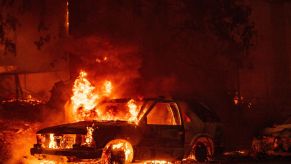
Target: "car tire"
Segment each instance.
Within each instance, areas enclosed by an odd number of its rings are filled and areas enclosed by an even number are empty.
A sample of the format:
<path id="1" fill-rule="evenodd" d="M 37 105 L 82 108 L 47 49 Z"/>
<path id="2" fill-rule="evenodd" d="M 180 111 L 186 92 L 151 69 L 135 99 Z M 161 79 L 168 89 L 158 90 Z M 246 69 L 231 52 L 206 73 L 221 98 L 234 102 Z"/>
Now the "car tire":
<path id="1" fill-rule="evenodd" d="M 198 143 L 197 143 L 193 149 L 193 154 L 195 157 L 196 161 L 201 162 L 206 162 L 208 159 L 208 155 L 207 146 L 204 144 L 200 142 Z"/>
<path id="2" fill-rule="evenodd" d="M 125 159 L 124 152 L 118 151 L 119 152 L 115 152 L 111 150 L 108 150 L 105 152 L 105 156 L 102 157 L 102 163 L 105 164 L 125 164 Z"/>
<path id="3" fill-rule="evenodd" d="M 125 140 L 119 139 L 118 139 L 110 142 L 105 146 L 101 157 L 101 163 L 104 164 L 128 164 L 132 162 L 133 160 L 133 149 L 131 144 Z M 113 148 L 115 143 L 119 143 L 122 142 L 124 147 L 116 149 Z M 127 156 L 127 160 L 126 157 L 125 147 L 128 149 L 126 150 L 130 150 L 131 154 L 131 156 Z"/>
<path id="4" fill-rule="evenodd" d="M 189 154 L 189 159 L 193 159 L 198 162 L 205 162 L 213 160 L 214 151 L 213 147 L 213 143 L 211 139 L 207 137 L 201 137 L 196 140 L 191 149 L 190 156 Z"/>

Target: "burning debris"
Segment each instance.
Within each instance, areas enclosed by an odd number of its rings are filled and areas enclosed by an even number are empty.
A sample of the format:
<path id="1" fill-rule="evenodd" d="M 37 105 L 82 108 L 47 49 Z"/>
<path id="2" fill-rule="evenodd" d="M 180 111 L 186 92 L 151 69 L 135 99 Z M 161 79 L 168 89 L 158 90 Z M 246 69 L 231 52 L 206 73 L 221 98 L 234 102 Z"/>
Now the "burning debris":
<path id="1" fill-rule="evenodd" d="M 154 160 L 150 161 L 144 161 L 143 164 L 173 164 L 171 162 L 163 160 Z"/>
<path id="2" fill-rule="evenodd" d="M 29 104 L 33 106 L 41 105 L 45 103 L 46 102 L 35 98 L 33 98 L 30 94 L 27 98 L 23 99 L 19 99 L 13 98 L 14 99 L 5 100 L 1 101 L 2 106 L 3 104 L 7 104 L 11 103 L 12 104 L 16 103 L 23 104 Z"/>

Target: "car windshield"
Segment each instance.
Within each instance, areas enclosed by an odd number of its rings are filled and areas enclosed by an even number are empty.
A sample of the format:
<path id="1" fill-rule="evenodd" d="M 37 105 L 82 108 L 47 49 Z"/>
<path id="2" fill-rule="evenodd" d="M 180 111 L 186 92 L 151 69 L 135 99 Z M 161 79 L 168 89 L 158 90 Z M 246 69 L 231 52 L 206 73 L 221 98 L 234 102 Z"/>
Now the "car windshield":
<path id="1" fill-rule="evenodd" d="M 120 99 L 118 100 L 114 100 L 108 101 L 101 103 L 97 106 L 98 111 L 97 113 L 98 117 L 96 117 L 96 120 L 101 121 L 109 121 L 113 120 L 114 121 L 118 120 L 122 121 L 135 122 L 138 120 L 137 117 L 139 113 L 141 110 L 143 103 L 143 101 L 136 101 L 132 99 L 130 100 L 124 99 Z"/>

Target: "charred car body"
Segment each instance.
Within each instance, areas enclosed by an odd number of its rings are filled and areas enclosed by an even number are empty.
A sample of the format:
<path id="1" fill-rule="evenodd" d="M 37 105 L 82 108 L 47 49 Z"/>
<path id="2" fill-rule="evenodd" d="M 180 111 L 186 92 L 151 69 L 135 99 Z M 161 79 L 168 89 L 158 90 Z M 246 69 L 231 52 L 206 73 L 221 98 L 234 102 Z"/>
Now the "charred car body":
<path id="1" fill-rule="evenodd" d="M 122 161 L 122 163 L 129 163 L 133 161 L 156 160 L 160 160 L 175 161 L 187 158 L 199 161 L 204 161 L 212 159 L 216 151 L 220 145 L 221 129 L 221 124 L 217 116 L 206 107 L 198 103 L 188 103 L 162 98 L 150 99 L 135 100 L 140 103 L 139 112 L 135 120 L 130 121 L 122 120 L 100 121 L 84 121 L 50 127 L 42 129 L 37 132 L 37 142 L 31 150 L 31 154 L 37 156 L 56 155 L 70 157 L 74 157 L 80 159 L 96 159 L 100 158 L 104 163 L 113 163 L 113 161 Z M 101 105 L 112 113 L 122 110 L 131 99 L 113 99 L 102 102 Z"/>
<path id="2" fill-rule="evenodd" d="M 261 133 L 260 135 L 253 139 L 252 146 L 252 150 L 255 156 L 259 157 L 264 156 L 291 156 L 291 116 L 290 116 L 281 124 L 274 125 L 271 127 L 265 128 Z"/>

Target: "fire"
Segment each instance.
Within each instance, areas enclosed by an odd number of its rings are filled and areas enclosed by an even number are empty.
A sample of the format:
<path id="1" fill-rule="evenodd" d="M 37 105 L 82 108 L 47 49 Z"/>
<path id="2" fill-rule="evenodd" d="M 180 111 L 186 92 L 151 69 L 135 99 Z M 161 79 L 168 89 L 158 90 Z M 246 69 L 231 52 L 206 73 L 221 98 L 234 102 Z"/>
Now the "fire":
<path id="1" fill-rule="evenodd" d="M 101 57 L 96 58 L 96 62 L 99 63 L 105 62 L 108 61 L 108 57 L 106 56 L 105 55 L 102 59 Z"/>
<path id="2" fill-rule="evenodd" d="M 40 100 L 33 97 L 31 96 L 33 95 L 28 95 L 27 97 L 23 98 L 11 98 L 13 99 L 4 100 L 0 101 L 0 104 L 11 103 L 18 103 L 18 102 L 20 103 L 29 104 L 33 106 L 35 106 L 40 105 L 45 103 L 45 101 L 44 100 Z"/>
<path id="3" fill-rule="evenodd" d="M 93 130 L 94 131 L 93 127 L 87 127 L 87 133 L 85 137 L 85 140 L 84 145 L 89 146 L 91 146 L 93 143 L 93 136 L 92 138 L 93 134 Z"/>
<path id="4" fill-rule="evenodd" d="M 171 164 L 173 163 L 163 160 L 153 160 L 151 161 L 144 161 L 144 163 L 142 164 Z"/>
<path id="5" fill-rule="evenodd" d="M 83 110 L 88 110 L 93 109 L 96 105 L 96 101 L 98 100 L 99 96 L 98 94 L 94 93 L 95 87 L 86 79 L 87 73 L 82 71 L 81 73 L 80 71 L 80 76 L 78 77 L 74 83 L 73 91 L 74 95 L 71 98 L 72 101 L 75 108 L 82 107 L 85 109 Z"/>
<path id="6" fill-rule="evenodd" d="M 113 143 L 109 143 L 106 147 L 107 150 L 111 144 L 111 147 L 110 147 L 112 151 L 120 151 L 124 152 L 125 161 L 132 161 L 133 157 L 133 149 L 132 145 L 128 142 L 124 140 L 120 139 L 116 139 L 118 140 L 110 141 Z"/>
<path id="7" fill-rule="evenodd" d="M 104 90 L 104 95 L 106 96 L 110 96 L 110 95 L 112 91 L 112 83 L 110 81 L 106 80 L 104 83 L 104 88 L 103 86 Z"/>
<path id="8" fill-rule="evenodd" d="M 87 118 L 85 117 L 90 117 L 90 110 L 94 109 L 97 104 L 97 102 L 100 97 L 97 93 L 96 94 L 95 87 L 86 79 L 87 73 L 83 71 L 81 71 L 79 77 L 75 80 L 73 88 L 73 96 L 71 97 L 71 101 L 73 106 L 72 108 L 73 116 L 75 120 L 83 120 Z"/>
<path id="9" fill-rule="evenodd" d="M 57 144 L 55 140 L 54 134 L 49 134 L 50 140 L 48 147 L 52 149 L 56 149 L 57 148 Z"/>
<path id="10" fill-rule="evenodd" d="M 134 100 L 132 99 L 127 103 L 128 109 L 129 107 L 129 111 L 131 115 L 131 118 L 130 116 L 129 121 L 134 122 L 138 121 L 137 120 L 138 111 L 138 107 Z"/>
<path id="11" fill-rule="evenodd" d="M 126 120 L 129 122 L 137 122 L 137 117 L 140 107 L 136 101 L 132 99 L 127 102 L 125 107 L 120 106 L 121 110 L 116 110 L 111 106 L 102 106 L 101 103 L 104 99 L 112 98 L 113 92 L 113 86 L 112 82 L 108 80 L 104 80 L 100 87 L 96 86 L 87 79 L 87 74 L 85 71 L 81 71 L 74 83 L 72 91 L 73 91 L 73 94 L 70 100 L 72 100 L 66 106 L 69 116 L 72 120 L 70 121 L 94 120 Z"/>
<path id="12" fill-rule="evenodd" d="M 57 162 L 52 160 L 42 160 L 38 163 L 41 164 L 57 164 Z"/>

